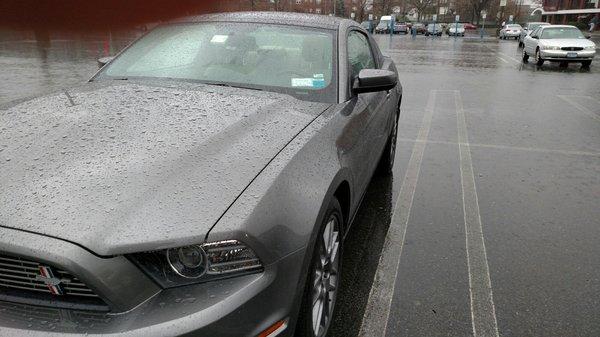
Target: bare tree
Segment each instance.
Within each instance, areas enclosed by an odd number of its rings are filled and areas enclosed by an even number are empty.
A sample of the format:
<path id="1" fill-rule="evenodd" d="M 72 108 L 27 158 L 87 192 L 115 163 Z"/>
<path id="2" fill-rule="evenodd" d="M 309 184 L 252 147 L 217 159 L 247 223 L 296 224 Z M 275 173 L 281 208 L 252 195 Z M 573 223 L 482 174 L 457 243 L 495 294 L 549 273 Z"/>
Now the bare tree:
<path id="1" fill-rule="evenodd" d="M 389 15 L 391 13 L 394 1 L 395 0 L 373 0 L 373 11 L 379 16 L 385 15 Z"/>
<path id="2" fill-rule="evenodd" d="M 364 21 L 365 19 L 367 8 L 371 3 L 371 1 L 367 0 L 358 0 L 357 6 L 357 12 L 356 19 L 359 23 L 360 22 Z"/>
<path id="3" fill-rule="evenodd" d="M 416 10 L 418 15 L 418 20 L 420 21 L 423 15 L 424 14 L 425 14 L 433 8 L 434 8 L 437 3 L 437 0 L 409 0 L 409 2 L 410 6 Z"/>
<path id="4" fill-rule="evenodd" d="M 488 9 L 493 1 L 491 0 L 471 0 L 471 21 L 474 22 L 476 21 L 477 25 L 480 23 L 481 17 L 481 12 Z"/>

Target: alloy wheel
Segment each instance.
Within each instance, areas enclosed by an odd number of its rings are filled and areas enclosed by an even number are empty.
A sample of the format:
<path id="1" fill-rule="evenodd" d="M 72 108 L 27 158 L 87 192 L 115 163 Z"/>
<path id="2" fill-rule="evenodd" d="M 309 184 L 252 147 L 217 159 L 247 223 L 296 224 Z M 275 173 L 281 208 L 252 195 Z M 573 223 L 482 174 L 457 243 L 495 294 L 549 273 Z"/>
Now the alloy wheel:
<path id="1" fill-rule="evenodd" d="M 332 215 L 326 225 L 321 237 L 318 241 L 318 259 L 313 278 L 312 301 L 312 325 L 314 336 L 324 336 L 332 320 L 336 297 L 339 277 L 338 273 L 340 264 L 339 257 L 340 242 L 339 229 L 339 223 L 337 217 Z"/>

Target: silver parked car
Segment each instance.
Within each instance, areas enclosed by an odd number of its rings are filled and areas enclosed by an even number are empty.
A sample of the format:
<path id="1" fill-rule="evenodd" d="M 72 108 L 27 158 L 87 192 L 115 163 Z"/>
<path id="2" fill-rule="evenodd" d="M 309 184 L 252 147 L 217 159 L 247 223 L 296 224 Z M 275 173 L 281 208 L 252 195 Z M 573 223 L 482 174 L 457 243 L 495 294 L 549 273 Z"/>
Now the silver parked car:
<path id="1" fill-rule="evenodd" d="M 550 25 L 550 23 L 542 22 L 530 22 L 526 24 L 525 24 L 519 36 L 519 47 L 522 47 L 525 36 L 527 35 L 540 26 Z"/>
<path id="2" fill-rule="evenodd" d="M 499 33 L 499 38 L 502 39 L 507 39 L 511 38 L 518 39 L 522 31 L 522 27 L 518 24 L 508 24 L 503 27 L 502 28 Z"/>
<path id="3" fill-rule="evenodd" d="M 460 23 L 449 23 L 446 31 L 449 37 L 450 36 L 464 36 L 465 34 L 465 28 L 464 24 Z"/>
<path id="4" fill-rule="evenodd" d="M 595 43 L 587 39 L 577 27 L 568 25 L 551 25 L 539 27 L 525 37 L 522 55 L 523 61 L 527 62 L 530 56 L 533 56 L 537 65 L 540 66 L 546 61 L 559 62 L 579 62 L 585 67 L 590 65 L 596 53 L 596 47 Z"/>
<path id="5" fill-rule="evenodd" d="M 143 336 L 325 336 L 332 321 L 339 285 L 344 241 L 372 175 L 392 173 L 402 90 L 393 61 L 383 56 L 371 36 L 354 21 L 315 15 L 252 12 L 198 16 L 159 26 L 109 61 L 87 84 L 16 104 L 0 113 L 0 313 L 0 336 L 88 334 Z"/>

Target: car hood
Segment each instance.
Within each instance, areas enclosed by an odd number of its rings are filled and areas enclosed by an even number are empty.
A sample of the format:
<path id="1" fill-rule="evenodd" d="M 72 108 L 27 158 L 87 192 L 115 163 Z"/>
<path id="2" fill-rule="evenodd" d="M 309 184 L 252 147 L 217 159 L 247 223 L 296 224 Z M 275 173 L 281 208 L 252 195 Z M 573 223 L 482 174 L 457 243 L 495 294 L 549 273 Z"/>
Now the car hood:
<path id="1" fill-rule="evenodd" d="M 80 88 L 30 100 L 0 112 L 0 226 L 19 229 L 64 239 L 85 247 L 100 255 L 111 255 L 202 242 L 209 230 L 245 188 L 279 151 L 319 114 L 327 108 L 328 104 L 299 101 L 288 95 L 196 84 L 111 82 L 107 83 L 90 83 Z"/>
<path id="2" fill-rule="evenodd" d="M 593 42 L 586 39 L 541 39 L 539 44 L 546 46 L 571 47 L 579 47 L 596 46 Z"/>

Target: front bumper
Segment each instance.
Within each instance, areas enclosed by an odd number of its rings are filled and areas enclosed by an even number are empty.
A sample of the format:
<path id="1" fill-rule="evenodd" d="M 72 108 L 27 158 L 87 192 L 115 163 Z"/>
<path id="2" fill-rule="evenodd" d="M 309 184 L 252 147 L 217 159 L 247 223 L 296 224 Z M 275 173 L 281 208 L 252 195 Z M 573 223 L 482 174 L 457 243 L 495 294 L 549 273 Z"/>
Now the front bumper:
<path id="1" fill-rule="evenodd" d="M 130 286 L 128 300 L 142 294 L 146 299 L 128 311 L 107 313 L 54 308 L 7 302 L 0 302 L 0 329 L 2 336 L 63 336 L 67 334 L 85 335 L 154 336 L 175 336 L 189 334 L 197 336 L 255 336 L 276 322 L 294 316 L 297 308 L 298 286 L 305 249 L 301 249 L 267 266 L 262 273 L 164 290 L 150 287 L 150 293 L 144 287 Z M 114 257 L 106 258 L 99 257 L 76 245 L 61 240 L 0 227 L 0 251 L 9 254 L 26 255 L 37 259 L 42 256 L 48 256 L 47 262 L 69 269 L 80 275 L 86 266 L 77 267 L 80 262 L 92 266 L 103 262 L 113 262 Z M 144 284 L 146 276 L 135 268 L 128 271 L 133 275 L 114 275 L 115 280 L 131 279 L 140 284 Z M 89 285 L 97 289 L 97 283 L 83 272 Z M 291 326 L 280 335 L 292 335 Z M 36 242 L 35 248 L 18 244 Z M 52 256 L 51 251 L 61 252 L 61 257 Z M 73 261 L 66 267 L 64 261 Z M 134 265 L 126 260 L 121 262 Z M 8 245 L 6 238 L 12 239 Z"/>
<path id="2" fill-rule="evenodd" d="M 554 50 L 540 50 L 540 56 L 544 59 L 550 61 L 558 61 L 577 62 L 591 60 L 595 57 L 595 50 L 570 51 Z M 570 57 L 566 56 L 570 53 L 575 53 L 578 55 L 575 57 Z"/>

